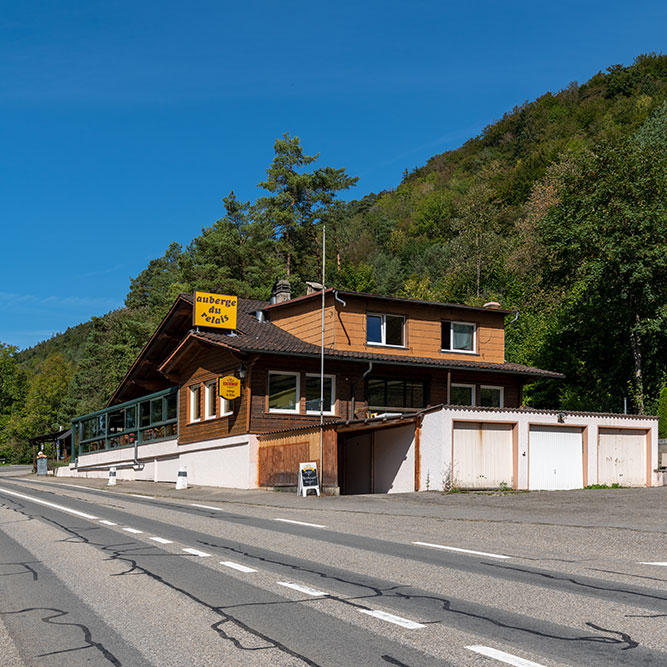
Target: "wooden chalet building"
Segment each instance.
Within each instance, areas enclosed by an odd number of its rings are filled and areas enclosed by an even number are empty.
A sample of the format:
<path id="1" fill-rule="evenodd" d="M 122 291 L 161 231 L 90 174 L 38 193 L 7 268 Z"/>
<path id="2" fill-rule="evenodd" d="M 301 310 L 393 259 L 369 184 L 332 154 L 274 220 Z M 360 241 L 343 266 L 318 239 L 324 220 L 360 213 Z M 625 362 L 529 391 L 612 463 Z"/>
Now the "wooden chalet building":
<path id="1" fill-rule="evenodd" d="M 330 289 L 314 293 L 291 300 L 288 284 L 281 280 L 270 302 L 239 299 L 235 330 L 193 327 L 193 296 L 180 295 L 103 410 L 73 420 L 73 446 L 79 457 L 64 474 L 105 475 L 111 465 L 117 467 L 119 478 L 174 481 L 179 467 L 186 466 L 190 483 L 241 488 L 295 486 L 299 462 L 317 461 L 326 491 L 348 493 L 406 491 L 442 488 L 458 478 L 459 459 L 465 465 L 464 485 L 489 486 L 502 482 L 517 488 L 528 488 L 528 471 L 519 451 L 522 446 L 518 414 L 543 415 L 534 419 L 560 425 L 555 412 L 522 410 L 522 386 L 538 378 L 559 378 L 559 374 L 504 361 L 504 332 L 506 316 L 514 314 L 492 303 L 482 308 L 380 296 Z M 642 470 L 649 470 L 653 459 L 653 422 L 642 423 L 632 429 L 643 449 Z M 582 416 L 573 457 L 588 471 L 588 422 Z M 230 375 L 241 379 L 242 391 L 238 399 L 226 400 L 218 395 L 218 379 Z M 320 412 L 322 332 L 324 323 L 324 401 Z M 445 413 L 451 421 L 436 421 Z M 582 472 L 582 482 L 591 476 Z"/>

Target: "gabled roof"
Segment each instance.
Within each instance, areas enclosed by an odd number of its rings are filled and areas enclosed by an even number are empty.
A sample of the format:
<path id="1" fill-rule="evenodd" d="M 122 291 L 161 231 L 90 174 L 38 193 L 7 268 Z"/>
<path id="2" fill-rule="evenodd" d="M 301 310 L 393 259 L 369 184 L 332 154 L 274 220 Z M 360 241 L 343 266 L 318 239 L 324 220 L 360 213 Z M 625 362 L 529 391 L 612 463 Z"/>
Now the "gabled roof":
<path id="1" fill-rule="evenodd" d="M 193 296 L 189 294 L 181 294 L 135 361 L 107 405 L 111 405 L 173 386 L 166 375 L 186 349 L 193 343 L 218 346 L 241 355 L 261 353 L 316 359 L 320 354 L 320 348 L 293 335 L 267 320 L 259 321 L 256 315 L 257 311 L 268 311 L 283 304 L 270 304 L 266 301 L 239 299 L 237 309 L 237 329 L 232 332 L 201 330 L 192 327 Z M 562 374 L 513 363 L 493 363 L 463 359 L 428 358 L 325 348 L 325 359 L 365 363 L 372 361 L 379 364 L 458 370 L 469 370 L 516 375 L 531 378 L 563 378 Z M 412 303 L 462 308 L 469 307 L 404 299 L 398 300 Z M 340 296 L 357 296 L 385 299 L 391 298 L 351 292 L 339 291 Z M 505 311 L 474 308 L 480 311 L 505 314 L 512 311 Z M 321 296 L 321 292 L 301 299 Z"/>
<path id="2" fill-rule="evenodd" d="M 427 301 L 403 297 L 396 297 L 369 293 L 348 291 L 331 288 L 326 288 L 325 293 L 327 294 L 336 292 L 341 298 L 359 298 L 369 300 L 376 300 L 416 305 L 437 307 L 445 309 L 451 309 L 501 314 L 506 315 L 515 313 L 516 311 L 497 308 L 492 308 L 432 301 Z M 313 299 L 321 299 L 321 290 L 310 294 L 273 304 L 269 304 L 264 308 L 269 312 Z"/>

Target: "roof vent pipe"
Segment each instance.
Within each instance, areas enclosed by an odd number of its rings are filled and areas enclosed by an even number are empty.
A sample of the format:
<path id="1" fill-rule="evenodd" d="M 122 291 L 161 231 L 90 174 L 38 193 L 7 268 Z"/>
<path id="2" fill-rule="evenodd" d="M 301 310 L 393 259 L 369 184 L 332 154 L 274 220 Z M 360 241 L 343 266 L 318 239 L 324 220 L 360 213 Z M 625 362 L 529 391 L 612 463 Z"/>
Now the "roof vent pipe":
<path id="1" fill-rule="evenodd" d="M 259 310 L 254 313 L 258 322 L 265 322 L 266 320 L 265 312 L 263 310 Z"/>

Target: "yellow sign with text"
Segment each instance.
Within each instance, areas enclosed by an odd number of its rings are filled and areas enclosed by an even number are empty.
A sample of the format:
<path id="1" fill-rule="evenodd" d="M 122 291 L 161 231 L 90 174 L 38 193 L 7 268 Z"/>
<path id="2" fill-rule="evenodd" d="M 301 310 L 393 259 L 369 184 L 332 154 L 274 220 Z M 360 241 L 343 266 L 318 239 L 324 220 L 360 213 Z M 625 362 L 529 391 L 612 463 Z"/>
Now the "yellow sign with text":
<path id="1" fill-rule="evenodd" d="M 219 388 L 218 393 L 220 397 L 229 400 L 238 398 L 241 394 L 241 381 L 237 378 L 233 376 L 226 376 L 219 379 Z"/>
<path id="2" fill-rule="evenodd" d="M 194 297 L 193 325 L 229 329 L 235 329 L 237 320 L 237 305 L 238 299 L 236 296 L 232 296 L 202 292 L 195 292 Z"/>

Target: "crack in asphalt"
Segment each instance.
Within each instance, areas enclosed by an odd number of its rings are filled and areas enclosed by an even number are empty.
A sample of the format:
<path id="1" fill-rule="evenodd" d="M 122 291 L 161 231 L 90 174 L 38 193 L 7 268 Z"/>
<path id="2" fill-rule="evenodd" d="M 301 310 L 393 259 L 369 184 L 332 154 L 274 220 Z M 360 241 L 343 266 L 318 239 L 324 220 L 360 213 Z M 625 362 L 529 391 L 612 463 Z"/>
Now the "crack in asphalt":
<path id="1" fill-rule="evenodd" d="M 651 580 L 660 582 L 667 583 L 667 579 L 660 578 L 646 575 L 641 575 L 625 572 L 621 572 L 603 569 L 597 568 L 586 568 L 592 571 L 602 572 L 603 573 L 614 574 L 632 577 Z"/>
<path id="2" fill-rule="evenodd" d="M 14 576 L 22 574 L 30 573 L 32 575 L 33 581 L 38 581 L 38 573 L 34 568 L 30 567 L 29 563 L 41 563 L 41 561 L 27 561 L 23 562 L 14 562 L 0 563 L 0 566 L 9 565 L 16 565 L 23 566 L 26 570 L 23 572 L 13 572 L 0 574 L 0 576 Z"/>
<path id="3" fill-rule="evenodd" d="M 667 597 L 619 588 L 614 588 L 606 586 L 600 586 L 579 581 L 572 576 L 552 574 L 534 570 L 528 570 L 523 568 L 507 565 L 502 565 L 495 563 L 485 563 L 490 567 L 515 571 L 540 577 L 556 581 L 563 581 L 571 583 L 575 586 L 614 593 L 618 593 L 662 601 L 667 602 Z"/>
<path id="4" fill-rule="evenodd" d="M 223 618 L 210 626 L 220 637 L 230 641 L 235 648 L 245 651 L 267 650 L 276 649 L 313 667 L 320 667 L 317 663 L 247 624 L 239 619 L 224 611 L 225 607 L 210 604 L 186 590 L 168 581 L 160 575 L 153 572 L 148 568 L 138 564 L 136 560 L 128 555 L 131 552 L 154 548 L 151 544 L 139 547 L 129 547 L 124 550 L 119 549 L 127 544 L 136 544 L 136 542 L 113 545 L 105 545 L 94 542 L 84 535 L 77 532 L 79 529 L 70 528 L 54 520 L 43 517 L 48 521 L 79 539 L 79 543 L 84 543 L 98 548 L 102 551 L 109 554 L 108 560 L 124 562 L 130 567 L 127 571 L 112 576 L 117 576 L 133 574 L 142 574 L 174 591 L 183 595 L 195 603 L 204 607 Z M 266 646 L 253 647 L 245 646 L 237 639 L 225 632 L 220 627 L 226 623 L 230 623 L 251 635 L 265 642 Z M 89 530 L 83 527 L 82 531 Z M 173 558 L 171 554 L 166 555 Z"/>
<path id="5" fill-rule="evenodd" d="M 410 666 L 389 655 L 382 655 L 381 658 L 384 661 L 390 664 L 394 665 L 398 667 L 410 667 Z"/>
<path id="6" fill-rule="evenodd" d="M 397 590 L 408 586 L 398 585 L 384 588 L 343 578 L 297 564 L 284 562 L 280 560 L 254 554 L 235 547 L 199 540 L 199 544 L 213 548 L 217 548 L 261 562 L 282 566 L 296 572 L 302 572 L 316 575 L 322 579 L 330 580 L 367 589 L 373 594 L 353 597 L 347 599 L 327 593 L 326 597 L 357 607 L 364 608 L 364 606 L 351 601 L 354 600 L 385 597 L 395 597 L 408 600 L 421 600 L 430 601 L 440 605 L 442 610 L 450 613 L 480 620 L 490 623 L 497 627 L 521 631 L 535 636 L 563 641 L 574 641 L 613 644 L 619 645 L 628 644 L 620 649 L 626 650 L 638 647 L 639 643 L 634 640 L 628 635 L 619 631 L 607 630 L 590 622 L 585 623 L 590 627 L 599 631 L 620 635 L 622 639 L 592 635 L 569 638 L 504 622 L 486 615 L 455 608 L 451 600 L 443 597 L 419 594 L 410 594 Z M 440 621 L 419 621 L 427 624 L 440 623 Z M 260 604 L 275 604 L 273 603 L 256 603 Z"/>
<path id="7" fill-rule="evenodd" d="M 69 612 L 57 608 L 43 607 L 29 607 L 21 610 L 9 611 L 0 611 L 0 616 L 26 614 L 33 611 L 42 612 L 54 612 L 50 615 L 41 616 L 41 621 L 45 623 L 61 627 L 70 626 L 78 629 L 82 631 L 84 640 L 87 645 L 40 654 L 36 657 L 45 657 L 62 653 L 95 648 L 103 655 L 105 659 L 116 667 L 121 667 L 121 663 L 103 644 L 92 639 L 92 633 L 86 625 L 74 622 L 57 622 L 54 620 L 69 615 Z"/>

